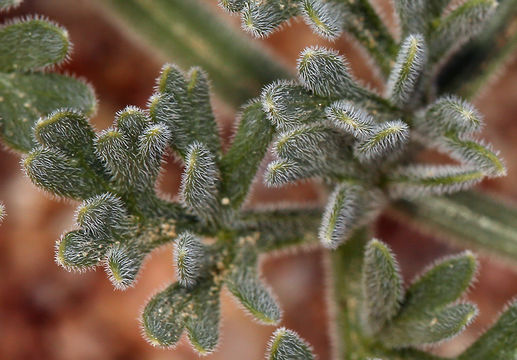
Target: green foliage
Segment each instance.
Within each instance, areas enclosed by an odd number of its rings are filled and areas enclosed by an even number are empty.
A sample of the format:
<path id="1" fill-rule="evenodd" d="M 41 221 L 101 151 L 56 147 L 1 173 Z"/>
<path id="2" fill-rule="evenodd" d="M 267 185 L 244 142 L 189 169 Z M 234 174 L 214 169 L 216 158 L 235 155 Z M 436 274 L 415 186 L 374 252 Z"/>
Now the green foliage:
<path id="1" fill-rule="evenodd" d="M 472 345 L 462 354 L 459 356 L 459 360 L 463 360 L 470 359 L 474 360 L 481 359 L 492 359 L 497 360 L 510 359 L 516 356 L 517 346 L 517 338 L 515 335 L 515 324 L 517 317 L 517 302 L 513 301 L 501 315 L 496 323 L 488 330 Z"/>
<path id="2" fill-rule="evenodd" d="M 365 308 L 367 322 L 369 329 L 384 347 L 399 349 L 427 344 L 431 344 L 452 338 L 463 330 L 477 314 L 477 309 L 474 305 L 467 303 L 455 303 L 471 285 L 477 266 L 476 258 L 469 252 L 440 260 L 412 283 L 404 294 L 402 290 L 402 282 L 396 261 L 388 246 L 377 240 L 372 240 L 367 244 L 364 257 L 362 279 L 363 296 L 366 301 Z"/>
<path id="3" fill-rule="evenodd" d="M 320 178 L 336 188 L 329 200 L 321 226 L 320 239 L 324 245 L 333 248 L 344 241 L 354 228 L 361 225 L 390 201 L 398 199 L 414 199 L 426 196 L 448 194 L 468 189 L 488 177 L 497 177 L 507 174 L 504 163 L 490 145 L 475 138 L 483 125 L 482 117 L 472 104 L 456 96 L 433 97 L 433 91 L 438 63 L 432 57 L 441 51 L 439 58 L 454 50 L 453 41 L 461 42 L 473 34 L 467 31 L 466 19 L 478 19 L 481 24 L 490 11 L 482 9 L 494 6 L 483 1 L 469 1 L 440 18 L 442 5 L 436 3 L 436 8 L 425 10 L 424 2 L 401 2 L 397 4 L 399 13 L 406 11 L 422 11 L 422 16 L 435 16 L 428 29 L 420 27 L 421 34 L 409 34 L 399 45 L 398 55 L 391 67 L 391 75 L 387 81 L 385 98 L 364 88 L 353 79 L 345 59 L 334 51 L 317 47 L 308 48 L 302 52 L 298 61 L 298 82 L 277 82 L 265 88 L 261 98 L 264 110 L 278 133 L 273 147 L 276 158 L 268 166 L 265 179 L 266 185 L 277 186 L 310 178 Z M 459 163 L 454 165 L 427 164 L 418 162 L 418 152 L 423 148 L 433 148 L 449 156 Z M 447 42 L 441 41 L 439 50 L 432 40 L 440 35 L 445 23 L 459 27 L 447 35 Z M 352 183 L 360 196 L 345 196 L 342 186 Z M 379 194 L 373 197 L 360 194 Z"/>
<path id="4" fill-rule="evenodd" d="M 396 315 L 400 308 L 400 304 L 404 296 L 403 286 L 399 268 L 397 263 L 389 248 L 384 244 L 377 240 L 372 240 L 366 248 L 363 269 L 363 287 L 368 323 L 374 332 L 378 331 L 392 318 Z"/>
<path id="5" fill-rule="evenodd" d="M 28 152 L 21 164 L 33 183 L 57 197 L 83 201 L 76 211 L 76 228 L 64 234 L 56 245 L 56 261 L 68 270 L 84 271 L 103 264 L 114 287 L 122 290 L 134 285 L 146 257 L 159 246 L 174 243 L 173 258 L 177 280 L 152 297 L 142 313 L 143 334 L 153 346 L 174 347 L 185 331 L 195 351 L 203 355 L 213 352 L 219 342 L 220 292 L 225 286 L 249 314 L 260 323 L 271 325 L 280 323 L 282 311 L 260 275 L 259 260 L 261 254 L 318 241 L 326 248 L 337 249 L 330 255 L 334 274 L 337 327 L 341 342 L 337 347 L 355 359 L 441 359 L 416 348 L 454 338 L 477 316 L 477 307 L 460 299 L 474 280 L 477 264 L 470 251 L 437 262 L 405 289 L 395 257 L 387 245 L 375 239 L 366 244 L 367 233 L 364 229 L 387 204 L 419 204 L 425 211 L 415 211 L 414 217 L 428 215 L 431 223 L 516 257 L 514 213 L 501 214 L 501 205 L 486 202 L 484 210 L 471 198 L 439 198 L 435 196 L 466 190 L 484 179 L 506 175 L 506 168 L 495 149 L 476 137 L 483 126 L 483 118 L 473 105 L 456 95 L 439 95 L 439 74 L 462 44 L 476 37 L 495 11 L 495 0 L 469 0 L 445 11 L 449 1 L 395 1 L 403 39 L 397 43 L 367 0 L 220 0 L 219 4 L 231 12 L 241 12 L 243 28 L 262 38 L 298 14 L 321 36 L 334 40 L 344 31 L 352 34 L 374 59 L 386 81 L 383 96 L 355 81 L 345 58 L 333 50 L 320 47 L 305 48 L 297 63 L 297 80 L 279 80 L 278 72 L 252 78 L 276 80 L 263 88 L 260 98 L 251 100 L 242 107 L 231 145 L 223 148 L 210 100 L 210 84 L 206 72 L 195 66 L 185 73 L 172 64 L 164 65 L 147 110 L 129 106 L 116 115 L 114 126 L 97 134 L 87 119 L 96 104 L 90 89 L 79 81 L 43 71 L 66 60 L 70 45 L 65 31 L 38 18 L 0 28 L 0 103 L 3 137 L 13 147 Z M 215 31 L 223 28 L 211 24 L 195 2 L 182 0 L 146 2 L 112 0 L 108 1 L 156 39 L 173 40 L 188 61 L 191 52 L 216 75 L 218 86 L 229 79 L 249 80 L 249 73 L 268 71 L 274 67 L 260 68 L 261 61 L 239 56 L 243 44 Z M 264 158 L 268 159 L 263 181 L 271 187 L 315 178 L 323 180 L 330 194 L 324 210 L 311 208 L 241 209 Z M 515 355 L 515 303 L 501 317 L 499 321 L 457 359 L 505 359 Z M 282 327 L 275 332 L 268 350 L 268 359 L 314 359 L 311 348 L 295 333 Z M 172 152 L 184 163 L 177 202 L 158 194 L 156 186 L 164 158 Z M 420 163 L 421 151 L 429 148 L 444 153 L 458 164 L 450 165 Z M 226 85 L 234 99 L 249 95 L 249 87 Z M 265 155 L 271 148 L 273 159 Z"/>
<path id="6" fill-rule="evenodd" d="M 459 299 L 472 283 L 477 265 L 474 255 L 468 252 L 464 254 L 442 260 L 433 266 L 420 277 L 411 284 L 407 291 L 398 314 L 390 319 L 390 324 L 381 331 L 381 337 L 386 344 L 393 347 L 405 347 L 411 345 L 429 344 L 450 338 L 463 330 L 477 314 L 476 306 L 469 304 L 448 305 Z"/>
<path id="7" fill-rule="evenodd" d="M 115 288 L 124 289 L 135 284 L 140 269 L 148 254 L 161 245 L 176 241 L 174 256 L 178 281 L 153 297 L 143 313 L 144 333 L 152 344 L 168 347 L 175 344 L 185 328 L 195 349 L 202 354 L 212 351 L 218 343 L 219 292 L 224 284 L 258 321 L 274 325 L 280 320 L 281 312 L 269 290 L 259 279 L 258 254 L 268 248 L 281 248 L 302 240 L 303 234 L 286 234 L 273 229 L 258 227 L 272 212 L 242 213 L 238 212 L 271 139 L 271 133 L 262 133 L 262 125 L 269 127 L 259 103 L 250 103 L 243 111 L 242 118 L 233 143 L 223 156 L 207 92 L 206 80 L 198 69 L 193 69 L 187 75 L 166 64 L 158 81 L 157 92 L 151 97 L 149 111 L 130 106 L 117 113 L 114 127 L 96 134 L 85 116 L 75 111 L 61 110 L 39 120 L 34 128 L 37 145 L 23 160 L 23 166 L 28 176 L 35 184 L 54 195 L 85 201 L 77 209 L 77 229 L 64 234 L 56 246 L 56 261 L 66 269 L 82 271 L 103 264 Z M 163 158 L 170 148 L 185 160 L 179 203 L 163 199 L 155 190 L 155 182 L 160 172 Z M 244 141 L 251 133 L 263 138 L 261 147 L 248 150 L 254 144 Z M 277 224 L 291 230 L 295 222 L 287 216 Z M 215 243 L 206 245 L 202 239 L 205 235 L 215 238 Z M 248 179 L 235 185 L 244 170 Z M 248 159 L 240 153 L 256 153 Z M 210 109 L 210 116 L 202 112 L 203 107 Z"/>
<path id="8" fill-rule="evenodd" d="M 26 152 L 34 147 L 35 143 L 32 137 L 32 127 L 38 118 L 43 117 L 59 108 L 67 107 L 76 109 L 89 114 L 94 113 L 96 106 L 95 96 L 91 88 L 83 82 L 68 76 L 46 72 L 45 70 L 66 61 L 71 46 L 67 31 L 46 20 L 38 18 L 29 18 L 24 20 L 18 20 L 4 25 L 0 30 L 0 107 L 1 135 L 5 143 L 17 151 Z M 4 2 L 3 6 L 14 5 L 12 2 Z"/>
<path id="9" fill-rule="evenodd" d="M 342 31 L 346 31 L 353 35 L 370 53 L 385 73 L 389 70 L 389 58 L 393 56 L 396 48 L 394 39 L 390 35 L 379 16 L 367 0 L 328 0 L 269 0 L 265 1 L 245 0 L 218 0 L 221 6 L 231 12 L 240 12 L 242 28 L 256 37 L 268 36 L 294 17 L 302 15 L 304 20 L 315 32 L 328 39 L 336 39 Z M 362 21 L 349 20 L 354 18 Z"/>
<path id="10" fill-rule="evenodd" d="M 292 359 L 307 360 L 313 360 L 314 358 L 311 347 L 293 331 L 285 328 L 279 328 L 274 333 L 269 343 L 267 354 L 267 360 L 288 360 Z"/>

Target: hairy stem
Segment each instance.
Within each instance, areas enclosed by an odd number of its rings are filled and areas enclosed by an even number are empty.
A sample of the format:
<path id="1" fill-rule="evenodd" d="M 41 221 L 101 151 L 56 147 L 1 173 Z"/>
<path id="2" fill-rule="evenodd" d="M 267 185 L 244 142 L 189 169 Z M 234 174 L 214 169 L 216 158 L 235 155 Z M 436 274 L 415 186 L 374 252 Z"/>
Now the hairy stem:
<path id="1" fill-rule="evenodd" d="M 348 10 L 353 16 L 346 20 L 345 30 L 354 36 L 357 40 L 367 51 L 372 57 L 378 65 L 383 75 L 387 77 L 396 56 L 398 48 L 396 42 L 390 34 L 385 25 L 368 0 L 338 0 L 344 3 Z M 350 19 L 355 18 L 355 20 Z"/>
<path id="2" fill-rule="evenodd" d="M 348 239 L 346 243 L 330 253 L 331 289 L 332 293 L 331 298 L 334 303 L 335 319 L 335 329 L 331 329 L 331 333 L 335 335 L 335 343 L 337 354 L 336 359 L 348 360 L 357 359 L 363 359 L 368 357 L 367 351 L 364 346 L 365 336 L 362 321 L 362 292 L 361 279 L 364 250 L 366 244 L 370 237 L 368 229 L 363 228 L 358 230 Z"/>
<path id="3" fill-rule="evenodd" d="M 125 24 L 125 29 L 133 29 L 165 56 L 179 62 L 186 67 L 195 65 L 203 67 L 209 74 L 217 91 L 226 101 L 236 106 L 257 95 L 262 86 L 280 78 L 290 78 L 289 73 L 254 42 L 226 24 L 197 0 L 104 0 L 99 2 L 107 5 L 108 9 Z"/>
<path id="4" fill-rule="evenodd" d="M 517 263 L 517 225 L 515 221 L 517 217 L 517 210 L 511 206 L 476 192 L 465 192 L 446 197 L 433 197 L 410 201 L 402 201 L 395 204 L 390 213 L 395 216 L 400 216 L 424 231 L 433 235 L 440 234 L 445 238 L 457 242 L 461 245 L 480 250 Z"/>

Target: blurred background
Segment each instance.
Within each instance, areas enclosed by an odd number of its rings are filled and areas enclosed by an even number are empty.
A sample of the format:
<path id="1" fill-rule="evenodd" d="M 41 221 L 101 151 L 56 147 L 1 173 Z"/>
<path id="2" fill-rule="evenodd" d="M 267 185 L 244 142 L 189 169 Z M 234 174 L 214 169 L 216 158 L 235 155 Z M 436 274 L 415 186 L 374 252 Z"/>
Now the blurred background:
<path id="1" fill-rule="evenodd" d="M 155 252 L 147 263 L 135 288 L 122 292 L 113 290 L 102 268 L 88 273 L 68 273 L 54 263 L 54 244 L 62 232 L 73 225 L 76 204 L 61 202 L 36 189 L 20 171 L 18 155 L 6 150 L 0 152 L 0 198 L 6 206 L 8 215 L 0 228 L 0 359 L 86 360 L 121 359 L 198 359 L 184 339 L 175 350 L 162 350 L 151 347 L 141 338 L 138 320 L 142 307 L 152 294 L 174 279 L 170 246 Z M 145 107 L 164 59 L 149 52 L 150 48 L 137 43 L 118 29 L 90 0 L 25 0 L 21 7 L 1 16 L 2 22 L 13 17 L 41 14 L 66 27 L 74 44 L 73 59 L 57 71 L 72 73 L 88 80 L 95 88 L 99 99 L 99 110 L 92 120 L 99 131 L 110 126 L 116 111 L 128 105 Z M 305 250 L 295 253 L 279 254 L 263 261 L 263 273 L 285 311 L 282 325 L 295 330 L 313 345 L 320 360 L 330 359 L 331 347 L 327 331 L 328 318 L 324 286 L 325 282 L 324 253 L 318 250 Z M 517 61 L 511 61 L 476 103 L 486 118 L 485 138 L 500 150 L 509 168 L 509 177 L 483 183 L 483 188 L 510 201 L 517 201 L 517 80 Z M 517 294 L 517 270 L 500 261 L 480 256 L 481 265 L 477 283 L 468 297 L 480 307 L 480 315 L 470 328 L 456 339 L 431 350 L 442 355 L 454 355 L 466 347 L 488 326 L 493 322 L 506 303 Z M 268 338 L 275 328 L 256 324 L 224 293 L 222 301 L 222 337 L 219 349 L 209 359 L 263 359 Z M 422 235 L 400 223 L 381 217 L 376 225 L 376 233 L 393 247 L 407 281 L 438 257 L 462 250 L 445 245 L 436 238 Z M 305 24 L 296 22 L 262 42 L 290 66 L 294 66 L 299 53 L 305 46 L 319 44 L 334 47 L 349 58 L 355 75 L 373 88 L 382 89 L 357 47 L 344 37 L 330 44 L 312 34 Z M 304 184 L 266 191 L 258 180 L 247 206 L 284 201 L 296 203 L 321 203 L 321 193 L 314 185 Z M 222 134 L 226 140 L 231 136 L 235 112 L 214 97 L 213 103 Z M 165 193 L 175 194 L 179 184 L 180 164 L 171 158 L 161 179 L 160 189 Z M 388 22 L 394 24 L 388 2 L 379 0 L 377 5 L 382 8 Z M 222 16 L 227 16 L 214 6 L 215 0 L 206 0 L 206 5 Z M 238 27 L 238 19 L 227 17 L 227 21 Z"/>

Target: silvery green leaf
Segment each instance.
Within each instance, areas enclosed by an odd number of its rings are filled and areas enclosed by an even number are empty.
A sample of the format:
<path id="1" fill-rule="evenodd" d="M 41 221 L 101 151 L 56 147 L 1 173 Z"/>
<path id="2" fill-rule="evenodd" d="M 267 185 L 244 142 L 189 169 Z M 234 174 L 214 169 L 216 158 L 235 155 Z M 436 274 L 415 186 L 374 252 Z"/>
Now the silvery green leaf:
<path id="1" fill-rule="evenodd" d="M 394 105 L 401 106 L 405 106 L 408 102 L 417 84 L 419 78 L 425 66 L 427 54 L 427 49 L 424 37 L 418 33 L 407 37 L 403 42 L 387 83 L 387 96 Z"/>
<path id="2" fill-rule="evenodd" d="M 365 251 L 362 278 L 366 312 L 369 326 L 373 332 L 377 332 L 397 314 L 404 296 L 403 283 L 397 262 L 390 248 L 385 244 L 378 240 L 374 239 L 368 243 Z"/>
<path id="3" fill-rule="evenodd" d="M 315 358 L 312 352 L 312 348 L 304 340 L 300 338 L 298 334 L 291 330 L 282 327 L 276 330 L 271 338 L 268 346 L 267 355 L 267 360 L 314 360 Z"/>

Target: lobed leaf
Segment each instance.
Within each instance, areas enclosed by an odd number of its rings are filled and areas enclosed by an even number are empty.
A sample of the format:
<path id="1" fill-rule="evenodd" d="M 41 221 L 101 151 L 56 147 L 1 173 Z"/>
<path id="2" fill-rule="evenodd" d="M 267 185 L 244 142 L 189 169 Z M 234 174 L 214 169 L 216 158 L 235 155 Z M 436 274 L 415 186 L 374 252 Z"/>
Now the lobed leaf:
<path id="1" fill-rule="evenodd" d="M 191 343 L 200 354 L 207 354 L 214 350 L 218 340 L 220 311 L 219 298 L 220 287 L 211 281 L 206 279 L 190 291 L 177 283 L 172 284 L 164 290 L 153 296 L 144 309 L 142 316 L 142 324 L 145 337 L 154 346 L 170 347 L 175 345 L 186 327 Z"/>
<path id="2" fill-rule="evenodd" d="M 160 122 L 166 124 L 171 134 L 170 145 L 185 159 L 190 144 L 195 141 L 205 144 L 213 154 L 220 155 L 221 149 L 219 134 L 210 103 L 209 85 L 206 73 L 197 67 L 191 68 L 186 76 L 175 65 L 167 64 L 162 67 L 161 75 L 158 80 L 157 93 L 151 100 L 149 106 L 149 111 L 154 122 Z"/>
<path id="3" fill-rule="evenodd" d="M 396 348 L 400 348 L 412 346 L 432 344 L 449 339 L 460 333 L 470 324 L 477 314 L 477 308 L 473 305 L 466 302 L 461 304 L 453 305 L 439 310 L 421 313 L 420 315 L 411 317 L 407 316 L 395 318 L 380 334 L 382 342 L 387 346 Z"/>

